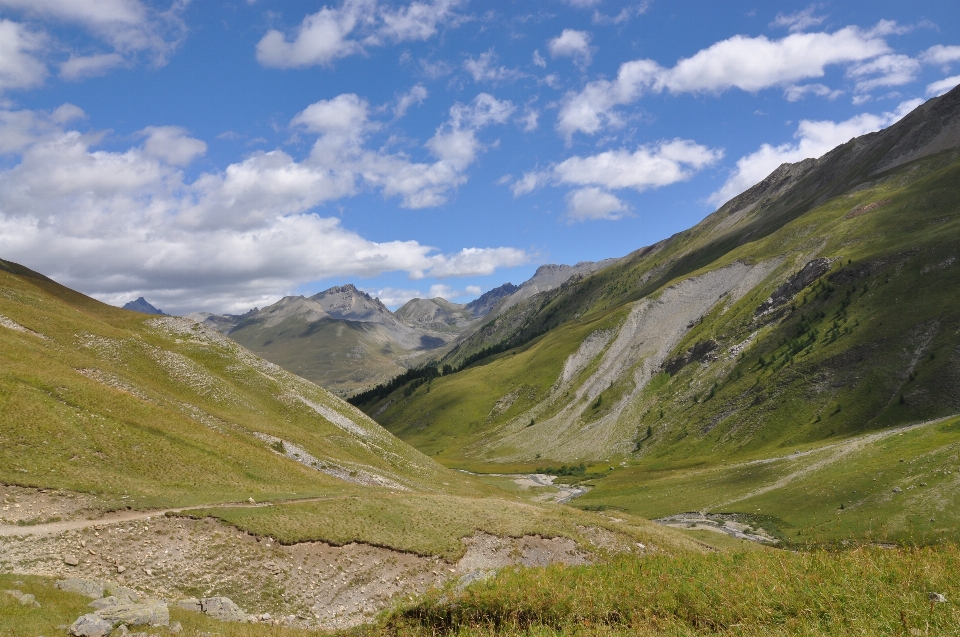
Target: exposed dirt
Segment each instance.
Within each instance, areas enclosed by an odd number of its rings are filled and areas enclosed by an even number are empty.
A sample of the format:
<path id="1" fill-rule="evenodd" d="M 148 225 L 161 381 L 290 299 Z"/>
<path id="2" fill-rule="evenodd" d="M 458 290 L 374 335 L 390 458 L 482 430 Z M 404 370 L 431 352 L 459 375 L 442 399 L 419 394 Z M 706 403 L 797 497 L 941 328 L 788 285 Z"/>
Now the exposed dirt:
<path id="1" fill-rule="evenodd" d="M 502 538 L 480 533 L 465 539 L 466 553 L 457 563 L 356 543 L 338 547 L 317 541 L 284 547 L 269 538 L 257 538 L 213 519 L 197 520 L 165 515 L 161 512 L 119 512 L 87 521 L 82 516 L 96 510 L 93 501 L 71 494 L 10 487 L 3 489 L 12 511 L 56 510 L 73 518 L 36 526 L 0 526 L 0 571 L 113 581 L 169 601 L 195 596 L 228 596 L 250 614 L 270 613 L 273 622 L 305 627 L 342 628 L 362 623 L 403 599 L 455 579 L 463 585 L 509 565 L 581 564 L 590 561 L 592 554 L 568 538 Z M 596 546 L 620 541 L 599 531 Z M 79 562 L 74 567 L 67 564 L 68 556 Z"/>
<path id="2" fill-rule="evenodd" d="M 83 494 L 56 490 L 42 490 L 0 485 L 2 492 L 2 504 L 0 504 L 0 525 L 37 524 L 45 522 L 55 522 L 97 516 L 102 513 L 95 497 Z"/>

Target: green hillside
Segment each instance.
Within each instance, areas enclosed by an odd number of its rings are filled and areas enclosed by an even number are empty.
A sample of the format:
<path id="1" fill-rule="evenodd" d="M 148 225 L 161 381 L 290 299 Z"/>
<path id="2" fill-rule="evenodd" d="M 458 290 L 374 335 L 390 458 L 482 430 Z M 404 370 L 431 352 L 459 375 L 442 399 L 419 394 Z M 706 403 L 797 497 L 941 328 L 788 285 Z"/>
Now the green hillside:
<path id="1" fill-rule="evenodd" d="M 578 502 L 585 506 L 614 506 L 650 517 L 722 505 L 710 496 L 693 469 L 750 461 L 816 449 L 856 436 L 960 413 L 960 253 L 960 153 L 954 148 L 928 153 L 931 120 L 945 127 L 960 116 L 960 90 L 927 103 L 891 129 L 853 140 L 818 160 L 785 167 L 690 230 L 626 258 L 611 267 L 518 305 L 483 327 L 450 361 L 485 347 L 500 352 L 416 388 L 405 387 L 361 407 L 398 436 L 447 465 L 483 471 L 584 464 L 596 488 Z M 817 517 L 840 506 L 839 495 L 795 518 L 806 493 L 840 477 L 817 477 L 753 502 L 739 502 L 733 510 L 754 512 L 779 502 L 776 514 L 799 530 L 822 526 Z M 954 441 L 946 432 L 922 452 L 951 458 Z M 870 516 L 820 535 L 826 538 L 871 528 Z M 883 537 L 906 538 L 914 527 L 905 523 L 881 530 Z M 630 495 L 642 487 L 663 503 L 660 507 Z M 956 490 L 947 489 L 940 497 L 948 509 L 954 503 Z M 925 533 L 939 525 L 935 516 L 920 529 Z"/>

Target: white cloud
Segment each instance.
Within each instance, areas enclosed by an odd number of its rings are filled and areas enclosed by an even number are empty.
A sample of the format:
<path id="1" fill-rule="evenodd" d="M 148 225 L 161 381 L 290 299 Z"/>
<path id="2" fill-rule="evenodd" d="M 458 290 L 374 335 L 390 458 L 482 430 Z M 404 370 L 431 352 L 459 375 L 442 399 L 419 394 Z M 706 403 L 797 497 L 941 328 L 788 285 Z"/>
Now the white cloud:
<path id="1" fill-rule="evenodd" d="M 805 30 L 811 27 L 821 25 L 826 18 L 822 16 L 813 15 L 816 7 L 812 5 L 803 10 L 789 14 L 779 13 L 770 25 L 772 27 L 787 27 L 791 33 Z"/>
<path id="2" fill-rule="evenodd" d="M 281 151 L 258 153 L 217 173 L 205 173 L 187 182 L 180 167 L 202 152 L 206 145 L 174 127 L 153 127 L 143 130 L 144 144 L 121 151 L 97 150 L 101 134 L 84 134 L 64 127 L 64 123 L 83 114 L 69 104 L 50 113 L 0 111 L 0 137 L 7 153 L 14 152 L 20 161 L 0 171 L 0 255 L 38 269 L 74 287 L 108 301 L 121 302 L 141 293 L 171 312 L 205 309 L 237 311 L 262 304 L 309 281 L 330 277 L 362 277 L 403 270 L 413 278 L 476 275 L 528 262 L 527 252 L 510 247 L 468 248 L 448 255 L 414 241 L 372 242 L 311 210 L 319 203 L 355 193 L 362 169 L 430 172 L 401 158 L 371 153 L 343 133 L 363 126 L 352 118 L 339 119 L 321 107 L 301 116 L 302 124 L 322 131 L 318 144 L 328 135 L 340 135 L 346 166 L 338 173 L 313 155 L 299 163 Z M 390 181 L 404 176 L 383 171 L 370 177 L 373 183 Z M 473 115 L 463 120 L 483 121 L 485 117 Z"/>
<path id="3" fill-rule="evenodd" d="M 641 192 L 648 189 L 661 187 L 689 179 L 698 171 L 719 161 L 723 155 L 722 150 L 709 148 L 689 140 L 676 139 L 652 145 L 644 145 L 631 152 L 624 149 L 608 151 L 585 157 L 574 156 L 543 171 L 526 173 L 512 185 L 513 196 L 520 196 L 548 183 L 581 186 L 597 186 L 607 190 L 613 190 L 629 188 Z M 581 195 L 598 199 L 597 194 Z"/>
<path id="4" fill-rule="evenodd" d="M 23 26 L 8 20 L 0 20 L 0 88 L 28 88 L 41 84 L 47 74 L 46 63 L 39 58 L 55 58 L 64 51 L 69 52 L 69 58 L 59 63 L 61 77 L 68 80 L 76 80 L 105 73 L 111 69 L 132 64 L 145 54 L 155 66 L 165 64 L 182 39 L 186 29 L 180 15 L 187 3 L 176 3 L 167 11 L 161 12 L 150 9 L 137 0 L 0 0 L 0 7 L 21 12 L 28 18 L 45 21 L 50 28 L 57 23 L 77 24 L 113 50 L 107 53 L 78 54 L 68 46 L 58 43 L 45 32 L 28 32 Z M 4 77 L 11 69 L 19 69 L 19 82 Z"/>
<path id="5" fill-rule="evenodd" d="M 733 87 L 752 92 L 774 86 L 790 85 L 804 79 L 824 76 L 825 66 L 866 60 L 888 52 L 889 48 L 880 37 L 851 26 L 832 33 L 794 33 L 780 40 L 772 41 L 762 36 L 754 38 L 738 36 L 716 43 L 689 58 L 681 59 L 673 68 L 665 68 L 649 59 L 631 61 L 622 64 L 615 79 L 590 82 L 581 92 L 568 94 L 564 97 L 558 118 L 557 129 L 568 138 L 575 132 L 595 133 L 605 126 L 618 126 L 622 123 L 615 107 L 633 103 L 646 92 L 696 93 L 701 92 L 718 93 Z"/>
<path id="6" fill-rule="evenodd" d="M 143 147 L 145 155 L 159 159 L 172 166 L 187 166 L 197 157 L 205 154 L 208 145 L 204 142 L 187 136 L 184 128 L 172 126 L 163 127 L 147 127 L 142 132 L 147 138 Z"/>
<path id="7" fill-rule="evenodd" d="M 0 22 L 0 91 L 31 88 L 42 84 L 48 73 L 46 65 L 36 57 L 45 47 L 47 39 L 44 34 L 30 31 L 23 25 L 3 18 Z"/>
<path id="8" fill-rule="evenodd" d="M 571 29 L 564 29 L 560 35 L 550 40 L 548 44 L 549 51 L 554 58 L 561 57 L 570 57 L 575 59 L 579 63 L 585 66 L 590 64 L 592 55 L 590 44 L 590 34 L 584 31 L 579 31 Z"/>
<path id="9" fill-rule="evenodd" d="M 803 99 L 809 94 L 827 98 L 832 101 L 844 93 L 842 90 L 833 90 L 823 84 L 815 83 L 804 85 L 792 85 L 787 87 L 784 91 L 784 97 L 790 102 L 795 102 Z"/>
<path id="10" fill-rule="evenodd" d="M 479 55 L 477 58 L 469 57 L 463 63 L 464 68 L 473 78 L 475 82 L 491 82 L 510 81 L 522 77 L 523 74 L 517 69 L 510 69 L 504 66 L 497 66 L 497 57 L 492 49 Z"/>
<path id="11" fill-rule="evenodd" d="M 861 93 L 868 92 L 879 87 L 903 85 L 914 81 L 920 70 L 920 63 L 906 55 L 895 55 L 891 54 L 878 57 L 869 61 L 853 65 L 847 72 L 848 76 L 857 79 L 856 90 Z"/>
<path id="12" fill-rule="evenodd" d="M 572 221 L 603 220 L 617 220 L 629 214 L 629 207 L 617 197 L 596 187 L 588 187 L 575 190 L 567 194 L 566 198 L 567 204 L 567 216 Z"/>
<path id="13" fill-rule="evenodd" d="M 541 68 L 545 68 L 547 63 L 545 58 L 540 54 L 539 50 L 535 50 L 532 57 L 533 64 Z"/>
<path id="14" fill-rule="evenodd" d="M 793 163 L 809 158 L 818 158 L 834 148 L 858 136 L 884 128 L 898 121 L 920 104 L 922 100 L 917 99 L 901 103 L 895 111 L 878 114 L 863 113 L 842 122 L 802 120 L 794 136 L 796 143 L 787 143 L 777 146 L 765 144 L 758 150 L 738 160 L 736 170 L 720 189 L 710 196 L 709 201 L 718 206 L 760 182 L 783 163 Z"/>
<path id="15" fill-rule="evenodd" d="M 949 46 L 939 45 L 934 45 L 920 55 L 920 59 L 927 64 L 936 64 L 947 65 L 953 62 L 960 61 L 960 46 L 954 45 Z"/>
<path id="16" fill-rule="evenodd" d="M 688 140 L 675 139 L 668 142 L 642 146 L 632 153 L 625 150 L 608 151 L 587 157 L 572 157 L 553 167 L 554 174 L 561 183 L 580 185 L 597 185 L 609 189 L 631 188 L 641 192 L 649 188 L 657 188 L 688 179 L 697 171 L 718 161 L 723 155 L 722 151 L 708 148 Z"/>
<path id="17" fill-rule="evenodd" d="M 382 46 L 386 42 L 397 42 L 425 40 L 436 34 L 440 25 L 457 23 L 457 17 L 453 10 L 460 4 L 459 0 L 436 0 L 432 2 L 415 2 L 395 9 L 379 7 L 376 0 L 344 0 L 339 7 L 324 7 L 318 12 L 305 16 L 300 25 L 289 35 L 275 29 L 269 30 L 257 44 L 256 53 L 258 61 L 264 66 L 280 68 L 302 68 L 317 65 L 327 65 L 339 58 L 358 53 L 366 46 Z"/>
<path id="18" fill-rule="evenodd" d="M 421 84 L 417 84 L 404 94 L 398 99 L 393 111 L 396 119 L 404 117 L 409 108 L 415 104 L 420 105 L 428 96 L 428 90 Z"/>
<path id="19" fill-rule="evenodd" d="M 376 298 L 389 308 L 395 309 L 414 298 L 422 298 L 423 294 L 420 290 L 412 289 L 402 289 L 390 287 L 375 289 L 362 289 Z"/>
<path id="20" fill-rule="evenodd" d="M 539 111 L 528 107 L 521 118 L 522 128 L 525 132 L 530 132 L 536 130 L 539 124 Z"/>
<path id="21" fill-rule="evenodd" d="M 464 288 L 464 294 L 472 296 L 478 296 L 482 294 L 482 289 L 478 286 L 473 285 L 469 285 Z"/>
<path id="22" fill-rule="evenodd" d="M 603 0 L 565 0 L 567 4 L 577 8 L 590 8 L 595 6 Z"/>
<path id="23" fill-rule="evenodd" d="M 960 75 L 949 77 L 930 84 L 926 87 L 926 95 L 933 97 L 944 94 L 960 84 Z"/>
<path id="24" fill-rule="evenodd" d="M 62 63 L 60 67 L 60 76 L 65 79 L 73 81 L 102 75 L 113 69 L 125 65 L 124 57 L 117 53 L 83 56 L 71 55 L 69 59 Z"/>

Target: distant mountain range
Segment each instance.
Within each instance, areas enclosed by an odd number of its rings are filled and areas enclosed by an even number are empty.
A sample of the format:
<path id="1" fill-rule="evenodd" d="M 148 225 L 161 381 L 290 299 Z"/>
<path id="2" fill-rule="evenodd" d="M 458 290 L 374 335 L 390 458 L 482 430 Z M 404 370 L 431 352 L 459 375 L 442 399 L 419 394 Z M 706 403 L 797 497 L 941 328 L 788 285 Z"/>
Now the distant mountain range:
<path id="1" fill-rule="evenodd" d="M 506 283 L 465 304 L 454 303 L 442 298 L 412 299 L 393 313 L 376 298 L 350 284 L 333 287 L 312 296 L 290 296 L 262 309 L 255 308 L 242 315 L 198 313 L 187 317 L 218 331 L 272 362 L 339 394 L 346 394 L 378 384 L 424 362 L 441 357 L 487 322 L 514 305 L 539 293 L 553 289 L 575 276 L 594 272 L 615 262 L 612 258 L 598 263 L 585 262 L 574 265 L 543 265 L 532 278 L 520 285 Z M 141 297 L 126 308 L 144 312 L 154 308 Z"/>

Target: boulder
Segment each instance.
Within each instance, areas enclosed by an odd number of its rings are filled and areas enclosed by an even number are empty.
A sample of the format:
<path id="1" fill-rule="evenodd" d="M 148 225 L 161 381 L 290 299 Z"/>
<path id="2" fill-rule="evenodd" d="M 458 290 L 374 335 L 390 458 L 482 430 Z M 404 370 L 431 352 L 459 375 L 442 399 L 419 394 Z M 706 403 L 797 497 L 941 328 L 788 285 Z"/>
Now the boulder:
<path id="1" fill-rule="evenodd" d="M 80 617 L 71 625 L 68 631 L 69 635 L 76 637 L 105 637 L 110 634 L 114 626 L 113 622 L 107 620 L 95 614 L 88 614 Z"/>
<path id="2" fill-rule="evenodd" d="M 63 554 L 63 561 L 66 565 L 71 566 L 75 566 L 79 565 L 79 559 L 75 555 L 71 554 Z"/>
<path id="3" fill-rule="evenodd" d="M 109 607 L 117 605 L 123 602 L 113 595 L 97 599 L 88 604 L 89 607 L 99 610 Z"/>
<path id="4" fill-rule="evenodd" d="M 64 580 L 60 580 L 55 583 L 55 588 L 69 592 L 80 594 L 95 599 L 104 597 L 104 585 L 100 582 L 78 578 L 69 578 Z"/>
<path id="5" fill-rule="evenodd" d="M 17 599 L 20 604 L 24 606 L 30 606 L 38 609 L 40 605 L 33 594 L 26 594 L 19 590 L 4 590 L 5 593 L 12 596 Z"/>
<path id="6" fill-rule="evenodd" d="M 104 592 L 109 595 L 116 597 L 120 602 L 127 603 L 138 603 L 140 600 L 140 595 L 136 590 L 116 584 L 104 584 Z"/>
<path id="7" fill-rule="evenodd" d="M 241 622 L 246 621 L 247 617 L 246 613 L 230 599 L 226 597 L 212 597 L 210 598 L 204 598 L 200 600 L 202 612 L 210 617 L 223 621 L 236 621 Z"/>
<path id="8" fill-rule="evenodd" d="M 128 603 L 120 603 L 100 609 L 95 613 L 102 618 L 117 623 L 121 623 L 131 626 L 140 626 L 144 625 L 155 626 L 167 626 L 169 622 L 169 611 L 166 604 L 158 600 L 146 600 L 145 603 L 134 604 Z"/>
<path id="9" fill-rule="evenodd" d="M 200 600 L 197 598 L 188 598 L 175 602 L 176 606 L 184 610 L 196 612 L 202 612 L 202 606 Z"/>

